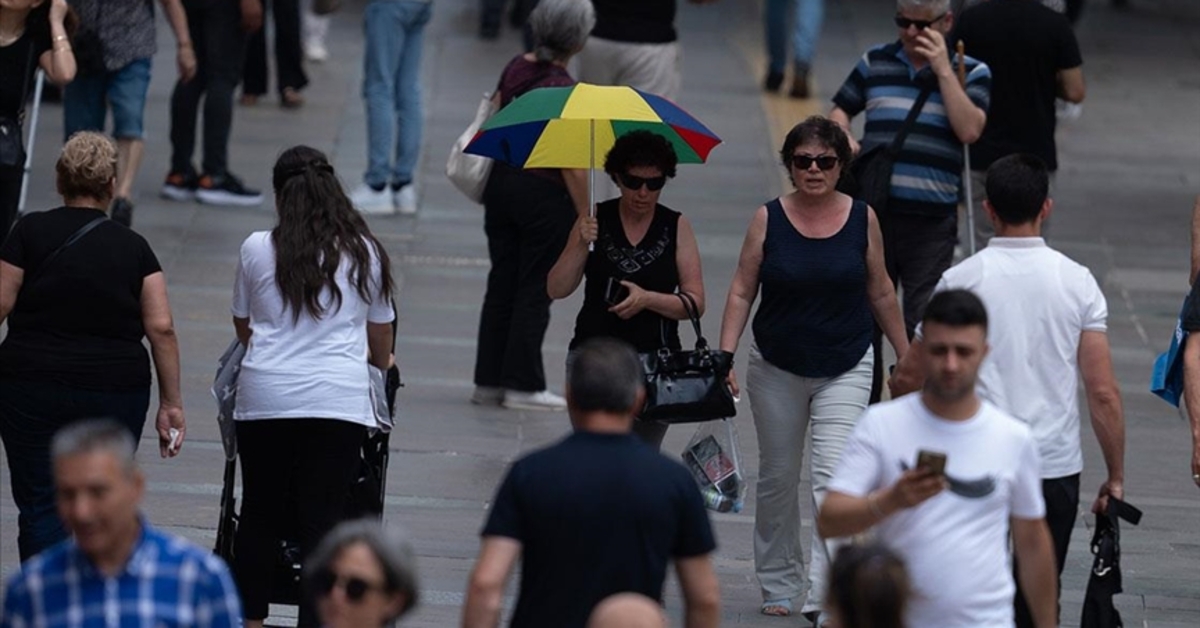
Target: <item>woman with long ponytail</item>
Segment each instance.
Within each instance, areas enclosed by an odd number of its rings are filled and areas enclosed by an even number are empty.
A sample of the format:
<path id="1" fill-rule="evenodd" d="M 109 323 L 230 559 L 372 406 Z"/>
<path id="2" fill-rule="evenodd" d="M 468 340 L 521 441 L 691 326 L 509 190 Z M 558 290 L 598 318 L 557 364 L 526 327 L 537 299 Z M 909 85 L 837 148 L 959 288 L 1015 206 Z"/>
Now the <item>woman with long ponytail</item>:
<path id="1" fill-rule="evenodd" d="M 281 153 L 272 175 L 279 223 L 272 230 L 253 233 L 242 243 L 232 305 L 233 322 L 239 340 L 248 347 L 239 374 L 235 419 L 242 472 L 243 500 L 235 546 L 234 574 L 244 601 L 245 626 L 258 628 L 266 616 L 281 527 L 295 525 L 302 560 L 340 519 L 357 472 L 360 447 L 374 421 L 369 398 L 368 362 L 386 371 L 391 360 L 393 308 L 391 302 L 393 287 L 388 255 L 351 204 L 326 156 L 312 147 L 296 146 Z M 317 625 L 310 609 L 301 605 L 300 627 Z"/>

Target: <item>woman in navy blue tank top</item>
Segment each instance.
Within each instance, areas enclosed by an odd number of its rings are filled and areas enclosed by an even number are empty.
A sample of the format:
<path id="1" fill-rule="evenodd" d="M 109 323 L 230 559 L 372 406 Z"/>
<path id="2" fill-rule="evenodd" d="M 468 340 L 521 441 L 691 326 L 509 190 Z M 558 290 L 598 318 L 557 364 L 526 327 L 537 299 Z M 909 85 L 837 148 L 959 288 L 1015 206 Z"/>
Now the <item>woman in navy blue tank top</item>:
<path id="1" fill-rule="evenodd" d="M 705 303 L 699 251 L 691 224 L 679 213 L 657 203 L 667 179 L 675 176 L 677 157 L 668 139 L 648 131 L 635 131 L 618 138 L 606 158 L 604 168 L 620 189 L 620 197 L 598 204 L 595 217 L 581 214 L 546 282 L 550 298 L 561 299 L 572 295 L 586 276 L 584 301 L 577 318 L 571 351 L 590 338 L 605 336 L 624 340 L 640 352 L 654 352 L 663 347 L 679 349 L 678 321 L 688 318 L 677 292 L 690 294 L 702 315 Z M 634 424 L 634 432 L 657 449 L 667 430 L 666 424 L 638 420 Z M 593 243 L 595 250 L 589 254 L 588 245 Z"/>
<path id="2" fill-rule="evenodd" d="M 788 616 L 803 584 L 798 486 L 806 435 L 811 424 L 814 519 L 846 441 L 867 404 L 871 386 L 873 360 L 872 329 L 877 322 L 900 357 L 909 347 L 894 288 L 885 270 L 881 234 L 874 212 L 864 203 L 836 191 L 836 184 L 852 152 L 845 132 L 833 122 L 815 115 L 793 128 L 785 140 L 780 156 L 796 190 L 759 208 L 748 229 L 724 310 L 719 348 L 735 352 L 759 292 L 763 296 L 752 324 L 754 339 L 748 362 L 747 389 L 758 437 L 760 462 L 755 521 L 755 566 L 763 596 L 762 613 Z M 809 595 L 801 612 L 819 614 L 830 550 L 813 529 Z M 738 382 L 731 371 L 730 382 L 736 393 Z"/>

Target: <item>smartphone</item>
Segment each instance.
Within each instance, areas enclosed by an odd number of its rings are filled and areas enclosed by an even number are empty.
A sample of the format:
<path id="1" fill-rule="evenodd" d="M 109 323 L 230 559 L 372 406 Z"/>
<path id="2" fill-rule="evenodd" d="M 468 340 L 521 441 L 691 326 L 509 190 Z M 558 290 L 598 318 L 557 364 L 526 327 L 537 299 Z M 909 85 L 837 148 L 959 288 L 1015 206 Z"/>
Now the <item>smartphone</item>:
<path id="1" fill-rule="evenodd" d="M 932 471 L 938 475 L 944 475 L 947 459 L 947 455 L 944 453 L 925 450 L 919 450 L 917 460 L 916 467 L 920 469 L 924 468 Z"/>
<path id="2" fill-rule="evenodd" d="M 622 302 L 628 297 L 630 292 L 628 288 L 620 283 L 619 279 L 610 276 L 607 281 L 604 298 L 607 303 L 611 305 L 616 305 Z"/>

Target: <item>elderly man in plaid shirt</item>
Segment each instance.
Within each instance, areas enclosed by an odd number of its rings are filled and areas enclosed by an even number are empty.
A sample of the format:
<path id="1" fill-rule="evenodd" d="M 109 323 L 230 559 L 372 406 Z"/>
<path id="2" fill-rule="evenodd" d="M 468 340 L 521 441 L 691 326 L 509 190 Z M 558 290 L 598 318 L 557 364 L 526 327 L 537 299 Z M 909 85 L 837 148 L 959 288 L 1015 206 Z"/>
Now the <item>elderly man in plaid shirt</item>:
<path id="1" fill-rule="evenodd" d="M 240 624 L 241 612 L 238 595 L 226 565 L 217 556 L 183 539 L 155 530 L 138 512 L 146 481 L 134 461 L 134 442 L 128 431 L 115 422 L 103 420 L 76 423 L 62 429 L 53 439 L 52 450 L 59 514 L 75 536 L 26 561 L 7 584 L 0 623 L 0 628 L 47 627 L 95 627 L 120 628 L 138 626 L 234 627 Z"/>

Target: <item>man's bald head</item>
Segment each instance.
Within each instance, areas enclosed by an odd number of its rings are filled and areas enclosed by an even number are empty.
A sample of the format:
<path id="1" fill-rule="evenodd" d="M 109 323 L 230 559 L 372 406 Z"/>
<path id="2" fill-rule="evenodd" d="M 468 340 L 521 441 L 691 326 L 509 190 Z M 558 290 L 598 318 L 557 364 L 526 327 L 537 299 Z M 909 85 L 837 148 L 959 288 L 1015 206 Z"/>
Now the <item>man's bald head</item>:
<path id="1" fill-rule="evenodd" d="M 635 593 L 620 593 L 608 597 L 595 606 L 586 628 L 667 628 L 668 624 L 662 608 L 657 602 L 643 595 Z"/>

